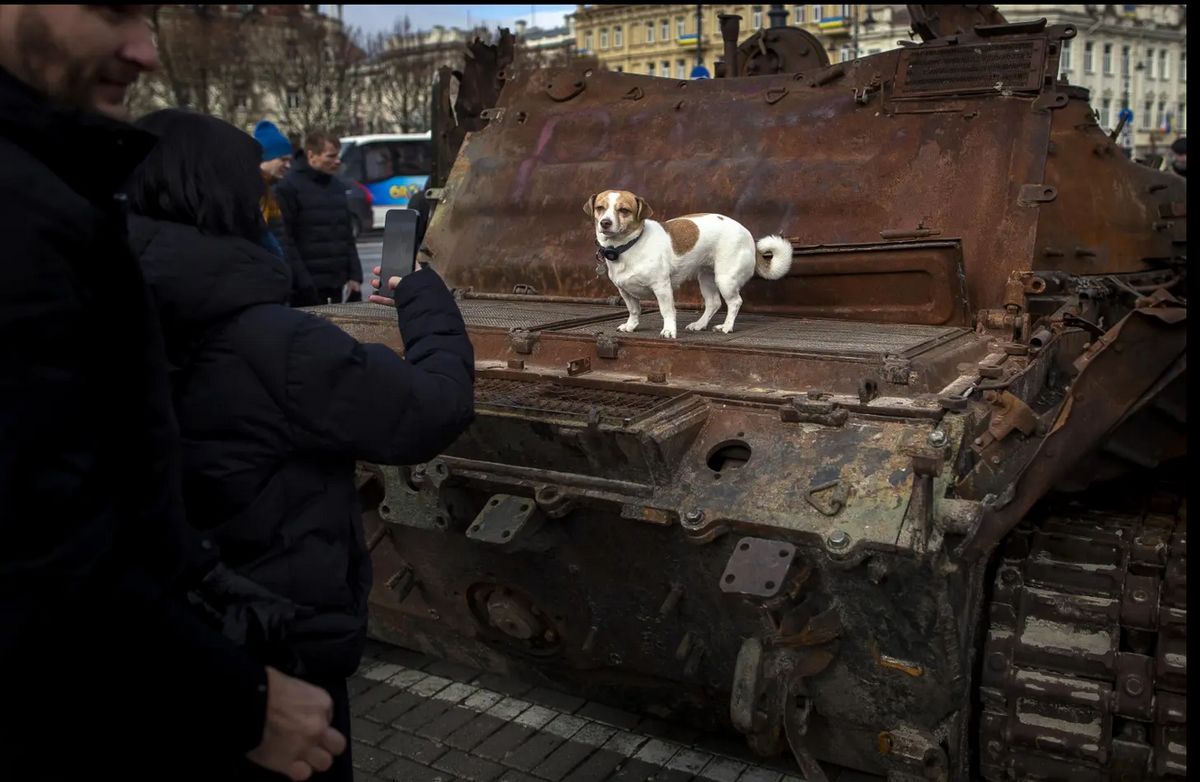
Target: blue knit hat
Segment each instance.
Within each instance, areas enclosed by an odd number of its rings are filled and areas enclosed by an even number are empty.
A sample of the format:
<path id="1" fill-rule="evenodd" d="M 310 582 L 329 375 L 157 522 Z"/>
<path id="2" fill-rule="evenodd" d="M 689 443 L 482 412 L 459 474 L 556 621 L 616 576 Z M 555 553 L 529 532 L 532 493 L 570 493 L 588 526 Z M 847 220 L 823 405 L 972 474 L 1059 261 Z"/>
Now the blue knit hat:
<path id="1" fill-rule="evenodd" d="M 274 123 L 265 120 L 258 123 L 255 127 L 253 135 L 263 148 L 263 163 L 283 157 L 290 157 L 292 150 L 292 145 L 280 131 Z"/>

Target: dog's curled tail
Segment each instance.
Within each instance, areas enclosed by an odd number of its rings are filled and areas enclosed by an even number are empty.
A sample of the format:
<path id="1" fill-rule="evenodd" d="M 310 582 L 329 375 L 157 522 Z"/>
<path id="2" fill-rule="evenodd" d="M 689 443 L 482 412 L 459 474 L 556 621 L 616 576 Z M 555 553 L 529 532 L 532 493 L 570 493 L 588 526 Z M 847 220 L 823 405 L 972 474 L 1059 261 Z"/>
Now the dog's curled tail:
<path id="1" fill-rule="evenodd" d="M 770 280 L 779 280 L 787 274 L 791 267 L 793 250 L 792 244 L 786 239 L 776 234 L 759 239 L 757 243 L 756 272 L 760 277 Z"/>

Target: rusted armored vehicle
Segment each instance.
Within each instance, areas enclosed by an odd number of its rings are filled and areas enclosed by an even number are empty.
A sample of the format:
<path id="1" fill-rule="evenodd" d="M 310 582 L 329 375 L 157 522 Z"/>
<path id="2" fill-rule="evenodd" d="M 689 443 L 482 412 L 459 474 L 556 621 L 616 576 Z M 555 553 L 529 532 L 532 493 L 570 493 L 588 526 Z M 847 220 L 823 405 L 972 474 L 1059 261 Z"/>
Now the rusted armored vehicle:
<path id="1" fill-rule="evenodd" d="M 477 351 L 476 421 L 457 443 L 431 463 L 400 468 L 363 465 L 364 526 L 376 567 L 370 629 L 376 638 L 462 663 L 537 681 L 631 710 L 741 733 L 763 755 L 790 751 L 808 780 L 824 779 L 818 760 L 902 779 L 1163 780 L 1186 775 L 1186 499 L 1171 467 L 1186 455 L 1186 180 L 1131 163 L 1097 124 L 1085 91 L 1055 79 L 1071 26 L 972 24 L 890 52 L 810 70 L 688 81 L 578 69 L 510 73 L 484 128 L 468 136 L 437 198 L 422 256 L 455 290 Z M 626 312 L 597 266 L 592 226 L 579 207 L 592 192 L 632 189 L 666 216 L 712 211 L 735 217 L 757 236 L 780 232 L 794 243 L 794 265 L 783 281 L 749 283 L 735 332 L 688 332 L 663 340 L 649 301 L 640 332 L 617 333 Z M 402 347 L 387 309 L 342 304 L 320 310 L 355 336 Z M 680 292 L 677 305 L 700 309 L 695 285 Z"/>

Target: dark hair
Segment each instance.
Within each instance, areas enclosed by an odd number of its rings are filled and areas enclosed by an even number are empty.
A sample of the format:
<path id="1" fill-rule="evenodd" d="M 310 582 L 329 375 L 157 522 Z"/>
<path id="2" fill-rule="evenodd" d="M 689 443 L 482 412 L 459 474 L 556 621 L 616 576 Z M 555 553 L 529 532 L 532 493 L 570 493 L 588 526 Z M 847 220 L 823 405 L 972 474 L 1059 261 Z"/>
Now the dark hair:
<path id="1" fill-rule="evenodd" d="M 261 204 L 267 186 L 259 168 L 263 148 L 254 138 L 227 122 L 208 115 L 181 109 L 163 109 L 144 116 L 134 124 L 159 136 L 159 142 L 136 170 L 126 188 L 131 212 L 150 218 L 192 225 L 209 235 L 235 235 L 256 243 L 260 242 L 266 227 Z"/>
<path id="2" fill-rule="evenodd" d="M 329 131 L 323 130 L 315 130 L 308 133 L 304 140 L 303 148 L 307 152 L 311 152 L 315 154 L 324 152 L 327 144 L 332 144 L 335 148 L 340 146 L 340 140 L 338 136 Z"/>

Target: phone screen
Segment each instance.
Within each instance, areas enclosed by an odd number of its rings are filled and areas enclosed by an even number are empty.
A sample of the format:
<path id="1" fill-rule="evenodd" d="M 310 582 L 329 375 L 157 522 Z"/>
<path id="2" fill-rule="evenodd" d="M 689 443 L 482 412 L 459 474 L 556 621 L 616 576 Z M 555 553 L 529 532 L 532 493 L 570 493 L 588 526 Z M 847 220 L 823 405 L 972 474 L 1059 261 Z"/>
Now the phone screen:
<path id="1" fill-rule="evenodd" d="M 391 299 L 395 293 L 387 287 L 387 281 L 392 277 L 403 277 L 415 269 L 416 237 L 418 214 L 416 210 L 404 208 L 390 209 L 386 214 L 381 259 L 380 287 L 377 294 Z"/>

